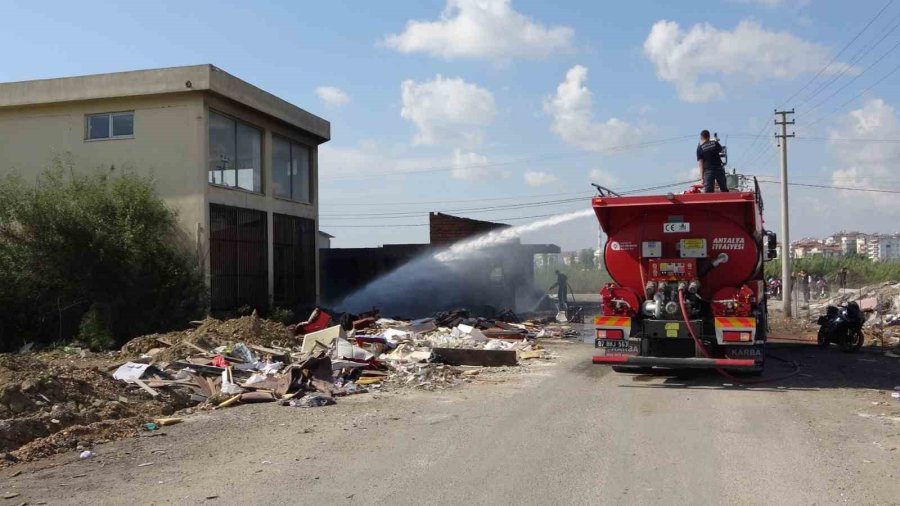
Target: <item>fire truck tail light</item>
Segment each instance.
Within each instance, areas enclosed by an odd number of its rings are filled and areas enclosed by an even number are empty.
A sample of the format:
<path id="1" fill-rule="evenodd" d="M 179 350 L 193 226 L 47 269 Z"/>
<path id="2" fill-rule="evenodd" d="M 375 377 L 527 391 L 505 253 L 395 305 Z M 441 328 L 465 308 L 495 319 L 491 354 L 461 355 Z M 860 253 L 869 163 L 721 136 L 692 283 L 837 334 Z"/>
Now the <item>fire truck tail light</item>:
<path id="1" fill-rule="evenodd" d="M 744 332 L 724 331 L 722 334 L 722 338 L 724 342 L 751 342 L 752 337 L 750 332 Z"/>
<path id="2" fill-rule="evenodd" d="M 615 329 L 607 329 L 609 330 L 597 329 L 597 339 L 611 339 L 618 340 L 624 338 L 624 334 L 623 330 Z"/>

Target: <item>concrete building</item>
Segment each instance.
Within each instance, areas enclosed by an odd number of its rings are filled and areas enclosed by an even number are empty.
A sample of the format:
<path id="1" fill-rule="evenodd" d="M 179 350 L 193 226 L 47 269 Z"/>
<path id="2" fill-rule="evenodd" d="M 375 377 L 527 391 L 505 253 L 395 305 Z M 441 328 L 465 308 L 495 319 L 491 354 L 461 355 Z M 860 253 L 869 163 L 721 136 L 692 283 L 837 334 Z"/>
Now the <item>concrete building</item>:
<path id="1" fill-rule="evenodd" d="M 869 240 L 867 252 L 869 258 L 874 261 L 880 261 L 891 260 L 900 258 L 900 235 L 881 235 L 871 236 Z"/>
<path id="2" fill-rule="evenodd" d="M 58 158 L 69 160 L 77 170 L 133 171 L 154 177 L 158 193 L 178 215 L 185 242 L 196 254 L 209 282 L 212 309 L 227 309 L 247 305 L 254 307 L 310 305 L 316 303 L 318 292 L 318 167 L 317 147 L 331 138 L 329 122 L 210 65 L 191 66 L 0 84 L 0 175 L 15 171 L 31 181 Z"/>

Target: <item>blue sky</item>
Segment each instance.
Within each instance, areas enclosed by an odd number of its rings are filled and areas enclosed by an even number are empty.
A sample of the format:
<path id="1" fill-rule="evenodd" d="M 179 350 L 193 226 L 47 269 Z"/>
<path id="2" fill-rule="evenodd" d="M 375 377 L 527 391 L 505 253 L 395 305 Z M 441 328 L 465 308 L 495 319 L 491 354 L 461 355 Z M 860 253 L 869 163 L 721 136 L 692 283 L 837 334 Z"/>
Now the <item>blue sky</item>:
<path id="1" fill-rule="evenodd" d="M 900 62 L 899 5 L 891 4 L 875 19 L 886 2 L 739 0 L 720 2 L 540 2 L 532 0 L 421 0 L 417 1 L 363 2 L 0 2 L 5 25 L 0 37 L 3 54 L 0 82 L 201 63 L 210 63 L 331 121 L 333 138 L 320 151 L 321 228 L 336 236 L 335 247 L 427 241 L 427 211 L 442 210 L 481 219 L 523 223 L 531 217 L 584 208 L 592 180 L 623 190 L 693 179 L 697 133 L 704 128 L 719 132 L 740 172 L 777 177 L 778 161 L 771 143 L 773 109 L 797 106 L 797 141 L 789 144 L 792 181 L 853 188 L 900 188 L 896 169 L 900 143 L 878 141 L 900 139 L 896 110 L 900 73 L 888 75 Z M 841 229 L 895 231 L 900 212 L 895 194 L 792 187 L 792 237 L 819 236 Z M 597 222 L 588 217 L 525 238 L 532 242 L 554 242 L 568 249 L 596 246 Z M 778 185 L 764 184 L 768 224 L 778 231 Z M 842 53 L 838 54 L 873 17 L 875 21 Z M 562 200 L 551 205 L 522 206 Z"/>

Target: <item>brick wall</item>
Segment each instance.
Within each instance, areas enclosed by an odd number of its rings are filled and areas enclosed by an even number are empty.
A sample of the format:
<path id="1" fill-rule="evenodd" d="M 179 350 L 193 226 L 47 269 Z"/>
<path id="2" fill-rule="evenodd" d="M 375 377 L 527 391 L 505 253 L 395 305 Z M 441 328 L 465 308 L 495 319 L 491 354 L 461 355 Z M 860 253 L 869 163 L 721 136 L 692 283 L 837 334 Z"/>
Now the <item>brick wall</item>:
<path id="1" fill-rule="evenodd" d="M 430 233 L 430 242 L 434 245 L 451 244 L 461 240 L 477 236 L 495 230 L 505 229 L 511 227 L 509 225 L 453 216 L 440 213 L 431 212 L 429 217 Z"/>

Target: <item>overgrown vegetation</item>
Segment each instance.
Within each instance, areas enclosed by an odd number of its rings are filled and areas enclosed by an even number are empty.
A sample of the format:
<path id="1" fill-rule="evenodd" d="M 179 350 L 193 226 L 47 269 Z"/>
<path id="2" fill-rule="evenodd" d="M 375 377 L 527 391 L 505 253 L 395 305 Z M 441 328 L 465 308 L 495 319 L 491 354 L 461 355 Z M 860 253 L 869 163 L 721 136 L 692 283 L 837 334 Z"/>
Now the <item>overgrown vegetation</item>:
<path id="1" fill-rule="evenodd" d="M 856 255 L 851 255 L 846 257 L 832 258 L 826 258 L 819 256 L 804 258 L 794 259 L 792 263 L 792 271 L 797 272 L 802 270 L 814 276 L 825 276 L 827 281 L 833 284 L 837 282 L 838 271 L 845 266 L 848 270 L 847 281 L 847 287 L 858 287 L 863 285 L 891 281 L 900 281 L 900 260 L 893 260 L 874 262 L 867 258 Z M 765 269 L 766 276 L 772 276 L 781 277 L 781 260 L 774 260 L 767 263 Z"/>
<path id="2" fill-rule="evenodd" d="M 122 343 L 132 336 L 174 328 L 201 314 L 204 307 L 204 280 L 191 256 L 182 248 L 174 214 L 156 194 L 152 180 L 129 173 L 118 173 L 113 169 L 80 175 L 70 166 L 57 162 L 33 183 L 11 174 L 0 181 L 0 349 L 10 350 L 28 341 L 44 342 L 66 341 L 78 337 L 98 349 Z"/>

